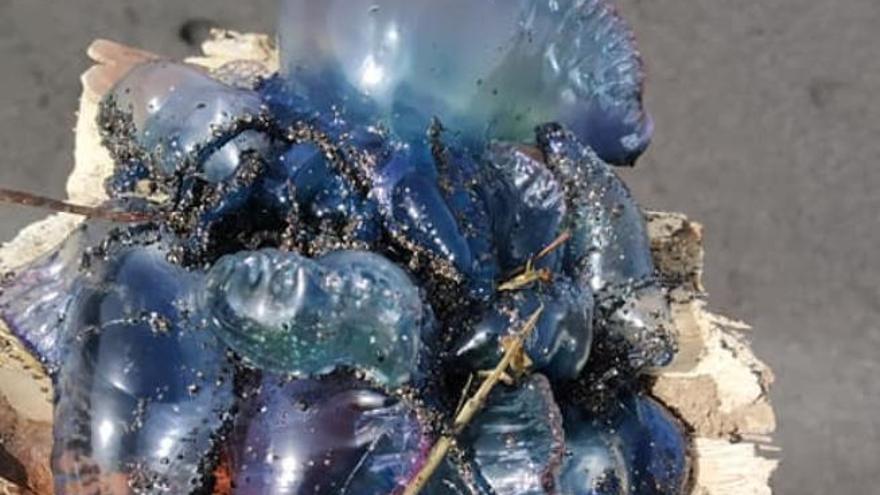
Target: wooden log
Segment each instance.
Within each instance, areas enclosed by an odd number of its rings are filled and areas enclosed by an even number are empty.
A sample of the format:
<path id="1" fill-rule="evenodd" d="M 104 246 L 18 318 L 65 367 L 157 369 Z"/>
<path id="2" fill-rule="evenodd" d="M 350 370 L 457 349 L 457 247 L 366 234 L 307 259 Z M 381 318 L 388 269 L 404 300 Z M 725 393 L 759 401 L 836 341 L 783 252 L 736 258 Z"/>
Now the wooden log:
<path id="1" fill-rule="evenodd" d="M 692 434 L 693 475 L 692 490 L 693 495 L 770 495 L 769 479 L 776 466 L 779 452 L 771 442 L 776 420 L 767 394 L 774 377 L 768 367 L 756 358 L 749 347 L 749 326 L 708 312 L 701 276 L 703 268 L 702 226 L 677 213 L 648 213 L 649 231 L 657 267 L 670 290 L 675 324 L 681 349 L 673 365 L 656 374 L 651 393 L 679 416 Z M 52 436 L 52 384 L 42 368 L 0 320 L 0 494 L 52 494 L 52 480 L 49 464 Z M 97 40 L 87 51 L 96 64 L 82 76 L 83 88 L 76 131 L 75 167 L 66 186 L 70 202 L 96 206 L 106 199 L 103 184 L 114 164 L 101 143 L 96 121 L 99 101 L 109 88 L 135 64 L 160 57 L 154 54 L 105 40 Z M 187 61 L 220 72 L 225 64 L 247 61 L 253 69 L 272 73 L 279 65 L 272 41 L 267 36 L 219 31 L 203 47 L 204 55 Z M 84 218 L 68 214 L 54 214 L 23 229 L 15 239 L 0 247 L 0 273 L 11 271 L 50 251 L 72 232 Z"/>
<path id="2" fill-rule="evenodd" d="M 691 430 L 694 460 L 693 495 L 770 495 L 769 480 L 778 463 L 779 450 L 773 445 L 771 437 L 775 429 L 775 416 L 767 393 L 774 378 L 770 368 L 755 357 L 749 343 L 750 326 L 709 312 L 701 278 L 703 266 L 702 227 L 679 214 L 665 213 L 648 213 L 648 224 L 654 257 L 661 275 L 670 287 L 674 321 L 679 340 L 680 350 L 674 363 L 657 375 L 652 390 L 653 395 L 675 412 Z"/>

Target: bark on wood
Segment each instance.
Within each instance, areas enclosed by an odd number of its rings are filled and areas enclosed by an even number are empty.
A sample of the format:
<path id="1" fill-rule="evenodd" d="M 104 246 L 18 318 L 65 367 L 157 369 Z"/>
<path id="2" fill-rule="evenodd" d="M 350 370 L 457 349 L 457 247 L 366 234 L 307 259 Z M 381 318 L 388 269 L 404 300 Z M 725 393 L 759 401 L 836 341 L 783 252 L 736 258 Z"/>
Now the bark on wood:
<path id="1" fill-rule="evenodd" d="M 658 267 L 670 291 L 681 350 L 674 364 L 657 375 L 652 393 L 679 415 L 691 430 L 694 460 L 693 495 L 770 495 L 769 478 L 777 464 L 778 452 L 770 439 L 775 427 L 774 413 L 767 394 L 773 379 L 770 369 L 753 355 L 749 345 L 749 326 L 708 312 L 702 281 L 703 258 L 701 226 L 682 215 L 669 213 L 648 213 L 649 230 Z M 51 383 L 42 368 L 0 321 L 0 494 L 33 493 L 43 495 L 53 492 L 49 462 L 52 416 Z M 83 90 L 76 133 L 75 166 L 67 186 L 70 202 L 96 206 L 104 200 L 103 181 L 112 169 L 112 161 L 100 143 L 96 121 L 98 100 L 130 67 L 158 55 L 99 39 L 87 51 L 96 64 L 82 76 Z M 57 246 L 83 219 L 69 214 L 55 214 L 22 230 L 15 239 L 0 248 L 0 272 L 13 270 Z M 222 65 L 239 60 L 252 61 L 269 74 L 278 67 L 277 56 L 269 37 L 219 31 L 204 45 L 204 56 L 188 60 L 212 70 L 222 70 Z"/>

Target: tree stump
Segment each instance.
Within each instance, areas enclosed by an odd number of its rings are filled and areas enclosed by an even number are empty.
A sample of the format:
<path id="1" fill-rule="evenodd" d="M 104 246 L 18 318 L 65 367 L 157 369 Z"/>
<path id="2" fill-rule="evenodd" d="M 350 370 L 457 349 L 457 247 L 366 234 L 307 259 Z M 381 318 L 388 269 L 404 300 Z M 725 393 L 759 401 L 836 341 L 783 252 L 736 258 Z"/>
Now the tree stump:
<path id="1" fill-rule="evenodd" d="M 690 430 L 693 462 L 692 495 L 770 495 L 769 479 L 777 464 L 778 450 L 771 442 L 776 420 L 767 394 L 773 379 L 771 370 L 753 355 L 749 343 L 750 326 L 709 312 L 701 278 L 703 267 L 702 227 L 681 214 L 653 212 L 647 214 L 653 252 L 659 270 L 670 292 L 681 349 L 674 363 L 654 377 L 652 394 L 674 411 Z M 49 461 L 52 439 L 52 384 L 42 367 L 0 321 L 0 494 L 50 495 L 53 490 Z M 88 54 L 96 64 L 82 75 L 83 88 L 76 131 L 75 167 L 66 186 L 70 201 L 95 207 L 105 200 L 103 181 L 112 171 L 113 161 L 102 145 L 96 122 L 99 100 L 130 67 L 143 61 L 160 57 L 154 54 L 101 39 L 89 46 Z M 217 31 L 203 47 L 204 55 L 187 61 L 219 71 L 225 63 L 245 61 L 250 69 L 270 73 L 278 69 L 277 54 L 267 36 Z M 23 229 L 15 239 L 0 248 L 0 273 L 10 272 L 53 249 L 84 219 L 70 214 L 54 214 Z"/>

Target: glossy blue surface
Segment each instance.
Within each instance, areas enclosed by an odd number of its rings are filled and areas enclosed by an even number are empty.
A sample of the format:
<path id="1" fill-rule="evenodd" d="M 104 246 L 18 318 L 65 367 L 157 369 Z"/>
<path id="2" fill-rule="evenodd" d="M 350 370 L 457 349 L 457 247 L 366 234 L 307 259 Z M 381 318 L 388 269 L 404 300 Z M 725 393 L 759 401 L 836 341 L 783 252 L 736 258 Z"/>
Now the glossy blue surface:
<path id="1" fill-rule="evenodd" d="M 583 146 L 571 132 L 556 125 L 543 127 L 539 132 L 539 143 L 549 166 L 566 188 L 569 204 L 564 223 L 572 232 L 572 239 L 566 243 L 563 262 L 565 270 L 583 284 L 589 284 L 597 298 L 605 326 L 613 336 L 621 336 L 633 346 L 632 364 L 637 369 L 668 364 L 674 354 L 669 301 L 655 279 L 655 270 L 644 215 L 625 184 L 608 165 L 587 147 Z"/>
<path id="2" fill-rule="evenodd" d="M 382 384 L 394 387 L 411 380 L 417 372 L 423 332 L 429 330 L 430 314 L 421 301 L 419 291 L 405 272 L 383 257 L 369 252 L 338 251 L 316 260 L 275 250 L 265 250 L 256 252 L 244 252 L 221 259 L 208 274 L 199 306 L 209 329 L 257 368 L 306 376 L 327 374 L 341 366 L 352 367 L 363 371 Z"/>
<path id="3" fill-rule="evenodd" d="M 620 458 L 620 452 L 615 449 L 601 428 L 594 425 L 590 418 L 579 412 L 566 411 L 566 445 L 567 455 L 559 481 L 559 486 L 568 495 L 626 495 L 631 492 L 627 489 L 628 477 L 627 468 Z"/>
<path id="4" fill-rule="evenodd" d="M 115 493 L 158 492 L 187 493 L 200 486 L 208 473 L 214 438 L 233 407 L 232 370 L 221 343 L 207 332 L 198 330 L 182 316 L 181 309 L 191 305 L 191 291 L 197 284 L 196 277 L 164 261 L 165 253 L 156 246 L 122 249 L 106 265 L 93 267 L 93 275 L 85 277 L 65 321 L 65 357 L 55 379 L 56 399 L 52 464 L 57 494 Z"/>
<path id="5" fill-rule="evenodd" d="M 551 493 L 564 457 L 564 436 L 561 413 L 554 400 L 549 381 L 541 375 L 533 374 L 516 388 L 499 387 L 492 392 L 483 411 L 464 432 L 461 441 L 462 446 L 471 453 L 473 462 L 480 476 L 495 495 L 535 495 Z"/>
<path id="6" fill-rule="evenodd" d="M 607 163 L 601 160 L 590 148 L 583 145 L 573 133 L 562 127 L 553 125 L 539 129 L 539 144 L 549 167 L 564 185 L 570 202 L 564 223 L 572 232 L 572 238 L 566 245 L 565 267 L 567 271 L 589 282 L 596 293 L 619 286 L 624 286 L 654 277 L 654 269 L 644 216 L 628 188 Z"/>
<path id="7" fill-rule="evenodd" d="M 503 296 L 474 327 L 457 347 L 457 354 L 472 370 L 490 369 L 499 361 L 503 354 L 501 338 L 520 330 L 527 319 L 543 305 L 544 310 L 536 326 L 525 343 L 526 352 L 532 361 L 535 369 L 557 380 L 575 379 L 586 364 L 589 356 L 593 337 L 593 297 L 590 292 L 565 279 L 555 279 L 552 285 L 544 286 L 540 285 Z"/>
<path id="8" fill-rule="evenodd" d="M 389 0 L 367 0 L 312 2 L 307 0 L 284 0 L 279 28 L 283 72 L 295 92 L 314 102 L 316 108 L 360 106 L 366 98 L 392 127 L 409 141 L 425 128 L 432 117 L 438 116 L 446 124 L 467 134 L 522 141 L 530 139 L 534 126 L 553 121 L 569 125 L 604 158 L 615 163 L 629 164 L 644 150 L 650 139 L 653 127 L 641 104 L 642 66 L 629 29 L 608 0 L 448 0 L 440 2 Z"/>
<path id="9" fill-rule="evenodd" d="M 453 459 L 453 454 L 449 454 L 439 466 L 421 493 L 423 495 L 492 495 L 491 489 L 472 464 L 458 459 Z"/>
<path id="10" fill-rule="evenodd" d="M 572 406 L 564 406 L 567 457 L 559 481 L 560 493 L 575 495 L 673 495 L 683 493 L 690 467 L 684 433 L 678 421 L 655 400 L 638 395 L 630 395 L 623 398 L 607 415 L 592 416 Z"/>
<path id="11" fill-rule="evenodd" d="M 463 273 L 469 273 L 474 263 L 472 252 L 454 215 L 441 192 L 437 170 L 427 149 L 419 145 L 400 150 L 378 171 L 372 192 L 386 218 L 387 229 L 430 251 L 435 256 L 447 262 Z"/>
<path id="12" fill-rule="evenodd" d="M 327 158 L 325 154 L 316 143 L 307 142 L 292 145 L 271 161 L 259 181 L 257 187 L 259 202 L 280 215 L 290 215 L 293 211 L 301 222 L 315 224 L 345 225 L 344 229 L 359 241 L 369 244 L 376 240 L 381 225 L 376 204 L 359 191 L 355 185 L 345 179 Z"/>
<path id="13" fill-rule="evenodd" d="M 230 176 L 239 164 L 241 152 L 251 150 L 263 150 L 269 146 L 269 138 L 257 132 L 240 132 L 235 126 L 238 120 L 253 119 L 259 116 L 263 109 L 261 99 L 256 92 L 226 85 L 216 80 L 203 70 L 191 65 L 157 60 L 137 66 L 116 84 L 108 96 L 120 111 L 130 114 L 133 137 L 149 158 L 148 166 L 154 167 L 169 175 L 190 162 L 196 165 L 196 173 L 211 182 L 218 182 Z"/>
<path id="14" fill-rule="evenodd" d="M 416 414 L 404 404 L 349 377 L 335 376 L 319 380 L 293 380 L 266 373 L 253 395 L 249 395 L 232 432 L 231 466 L 236 494 L 252 495 L 316 495 L 327 494 L 388 495 L 400 489 L 415 473 L 423 461 L 427 438 Z"/>
<path id="15" fill-rule="evenodd" d="M 521 145 L 508 143 L 496 143 L 489 149 L 487 159 L 487 188 L 490 192 L 488 201 L 496 243 L 498 261 L 505 273 L 523 267 L 529 259 L 536 255 L 562 233 L 563 223 L 567 210 L 566 199 L 562 185 L 543 161 L 538 150 Z M 560 252 L 556 251 L 538 263 L 538 267 L 557 268 Z"/>
<path id="16" fill-rule="evenodd" d="M 497 250 L 507 244 L 507 237 L 501 238 L 494 235 L 493 223 L 497 221 L 491 209 L 491 188 L 490 184 L 495 171 L 487 170 L 487 165 L 492 162 L 482 154 L 476 155 L 468 151 L 468 146 L 458 134 L 438 127 L 432 133 L 432 145 L 435 162 L 438 170 L 438 184 L 448 206 L 470 251 L 471 265 L 465 270 L 471 280 L 473 294 L 477 299 L 485 300 L 489 298 L 494 290 L 493 282 L 499 277 L 502 269 L 499 265 Z"/>

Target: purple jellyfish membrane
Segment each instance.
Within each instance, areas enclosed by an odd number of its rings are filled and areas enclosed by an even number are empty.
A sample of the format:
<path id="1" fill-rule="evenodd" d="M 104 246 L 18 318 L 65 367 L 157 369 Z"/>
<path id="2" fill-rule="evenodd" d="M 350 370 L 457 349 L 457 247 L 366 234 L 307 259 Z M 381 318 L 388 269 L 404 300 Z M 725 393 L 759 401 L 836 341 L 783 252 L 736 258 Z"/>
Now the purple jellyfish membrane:
<path id="1" fill-rule="evenodd" d="M 422 465 L 430 442 L 429 433 L 418 414 L 403 402 L 349 376 L 335 375 L 319 379 L 292 379 L 265 373 L 252 395 L 248 395 L 232 433 L 230 460 L 235 493 L 245 495 L 273 494 L 278 495 L 386 495 L 399 492 Z"/>
<path id="2" fill-rule="evenodd" d="M 232 366 L 226 359 L 226 350 L 216 338 L 189 325 L 181 313 L 188 304 L 196 276 L 166 262 L 161 246 L 151 245 L 114 250 L 105 261 L 93 260 L 88 273 L 80 277 L 76 294 L 65 317 L 60 342 L 64 347 L 64 357 L 55 376 L 55 414 L 52 465 L 57 494 L 191 492 L 204 485 L 210 472 L 215 438 L 233 407 Z"/>

